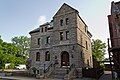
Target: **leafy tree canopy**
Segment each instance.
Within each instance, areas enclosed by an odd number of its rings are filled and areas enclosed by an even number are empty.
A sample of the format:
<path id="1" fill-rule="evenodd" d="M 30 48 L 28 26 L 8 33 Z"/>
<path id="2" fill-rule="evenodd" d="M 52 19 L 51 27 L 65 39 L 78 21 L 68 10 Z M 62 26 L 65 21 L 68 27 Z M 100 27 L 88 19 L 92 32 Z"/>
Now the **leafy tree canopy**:
<path id="1" fill-rule="evenodd" d="M 29 53 L 30 49 L 30 38 L 29 38 L 26 36 L 18 36 L 20 37 L 16 37 L 12 38 L 12 41 L 13 45 L 17 46 L 18 48 L 18 52 L 17 56 L 20 57 L 28 58 Z"/>
<path id="2" fill-rule="evenodd" d="M 5 64 L 8 63 L 13 64 L 9 67 L 14 68 L 12 67 L 18 64 L 25 64 L 26 63 L 26 59 L 22 56 L 24 56 L 24 53 L 19 56 L 18 55 L 20 54 L 20 50 L 22 50 L 23 50 L 23 49 L 21 49 L 21 46 L 17 46 L 12 44 L 13 43 L 4 42 L 1 37 L 0 35 L 0 69 L 3 68 L 5 68 Z M 20 40 L 22 41 L 17 44 L 21 44 L 24 48 L 24 49 L 24 51 L 29 50 L 29 43 L 27 43 L 27 40 L 29 40 L 29 38 L 25 37 L 24 36 L 25 40 Z M 21 37 L 22 39 L 24 38 L 22 37 Z M 23 43 L 25 44 L 22 44 Z"/>
<path id="3" fill-rule="evenodd" d="M 106 46 L 107 45 L 100 40 L 98 39 L 94 40 L 93 38 L 92 43 L 92 52 L 93 58 L 98 60 L 99 61 L 105 60 L 104 59 L 105 51 L 106 47 Z"/>

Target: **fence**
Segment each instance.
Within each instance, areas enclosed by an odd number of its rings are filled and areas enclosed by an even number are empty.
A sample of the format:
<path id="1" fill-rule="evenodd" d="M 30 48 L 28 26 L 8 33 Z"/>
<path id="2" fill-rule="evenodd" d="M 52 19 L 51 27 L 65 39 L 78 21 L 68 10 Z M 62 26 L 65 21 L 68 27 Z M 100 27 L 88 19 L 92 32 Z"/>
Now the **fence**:
<path id="1" fill-rule="evenodd" d="M 83 78 L 84 77 L 97 78 L 99 78 L 104 72 L 103 68 L 83 68 L 82 71 Z"/>

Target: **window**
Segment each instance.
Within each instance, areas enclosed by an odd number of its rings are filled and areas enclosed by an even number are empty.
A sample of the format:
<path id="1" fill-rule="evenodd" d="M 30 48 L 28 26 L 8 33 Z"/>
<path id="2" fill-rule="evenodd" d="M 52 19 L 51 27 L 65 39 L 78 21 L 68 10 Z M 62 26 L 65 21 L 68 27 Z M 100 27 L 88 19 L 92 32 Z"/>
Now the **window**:
<path id="1" fill-rule="evenodd" d="M 39 72 L 41 71 L 37 70 L 37 74 L 41 73 Z"/>
<path id="2" fill-rule="evenodd" d="M 69 22 L 69 18 L 66 18 L 66 24 L 67 26 Z"/>
<path id="3" fill-rule="evenodd" d="M 90 58 L 90 64 L 92 61 L 91 56 Z"/>
<path id="4" fill-rule="evenodd" d="M 63 26 L 63 20 L 61 18 L 60 23 L 60 25 Z"/>
<path id="5" fill-rule="evenodd" d="M 89 67 L 89 60 L 87 58 L 87 64 Z"/>
<path id="6" fill-rule="evenodd" d="M 83 58 L 83 54 L 81 50 L 81 60 Z"/>
<path id="7" fill-rule="evenodd" d="M 87 30 L 87 26 L 85 26 L 85 33 Z"/>
<path id="8" fill-rule="evenodd" d="M 36 61 L 40 61 L 40 53 L 38 51 L 36 54 Z"/>
<path id="9" fill-rule="evenodd" d="M 47 39 L 46 43 L 49 44 L 50 42 L 50 36 L 48 36 Z"/>
<path id="10" fill-rule="evenodd" d="M 63 32 L 60 32 L 60 40 L 63 40 Z"/>
<path id="11" fill-rule="evenodd" d="M 45 32 L 47 32 L 47 27 L 45 27 Z"/>
<path id="12" fill-rule="evenodd" d="M 40 38 L 38 38 L 38 45 L 40 45 Z"/>
<path id="13" fill-rule="evenodd" d="M 48 50 L 45 54 L 45 61 L 50 61 L 50 54 Z"/>
<path id="14" fill-rule="evenodd" d="M 88 49 L 88 45 L 86 40 L 86 49 Z"/>
<path id="15" fill-rule="evenodd" d="M 69 31 L 66 31 L 66 40 L 69 40 Z"/>
<path id="16" fill-rule="evenodd" d="M 43 26 L 41 29 L 41 32 L 43 32 Z"/>

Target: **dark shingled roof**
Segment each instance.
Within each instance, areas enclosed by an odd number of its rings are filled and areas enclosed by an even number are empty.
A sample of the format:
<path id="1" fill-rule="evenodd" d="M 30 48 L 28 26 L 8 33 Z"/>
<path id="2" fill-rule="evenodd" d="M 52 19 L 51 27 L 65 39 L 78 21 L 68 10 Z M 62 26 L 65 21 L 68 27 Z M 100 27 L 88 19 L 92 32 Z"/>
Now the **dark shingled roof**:
<path id="1" fill-rule="evenodd" d="M 41 25 L 40 26 L 40 27 L 43 26 L 49 25 L 49 22 L 47 22 Z"/>
<path id="2" fill-rule="evenodd" d="M 41 28 L 36 28 L 38 29 L 35 29 L 29 32 L 29 34 L 41 31 L 39 29 Z"/>

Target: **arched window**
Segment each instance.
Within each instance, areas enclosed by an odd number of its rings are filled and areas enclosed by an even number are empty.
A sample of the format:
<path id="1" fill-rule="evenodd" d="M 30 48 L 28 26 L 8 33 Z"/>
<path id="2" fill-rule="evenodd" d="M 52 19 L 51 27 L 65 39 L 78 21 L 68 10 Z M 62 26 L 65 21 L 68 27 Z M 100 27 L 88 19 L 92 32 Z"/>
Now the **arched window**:
<path id="1" fill-rule="evenodd" d="M 36 54 L 36 61 L 40 61 L 40 53 L 38 51 Z"/>
<path id="2" fill-rule="evenodd" d="M 50 52 L 48 50 L 45 54 L 45 61 L 50 61 Z"/>

